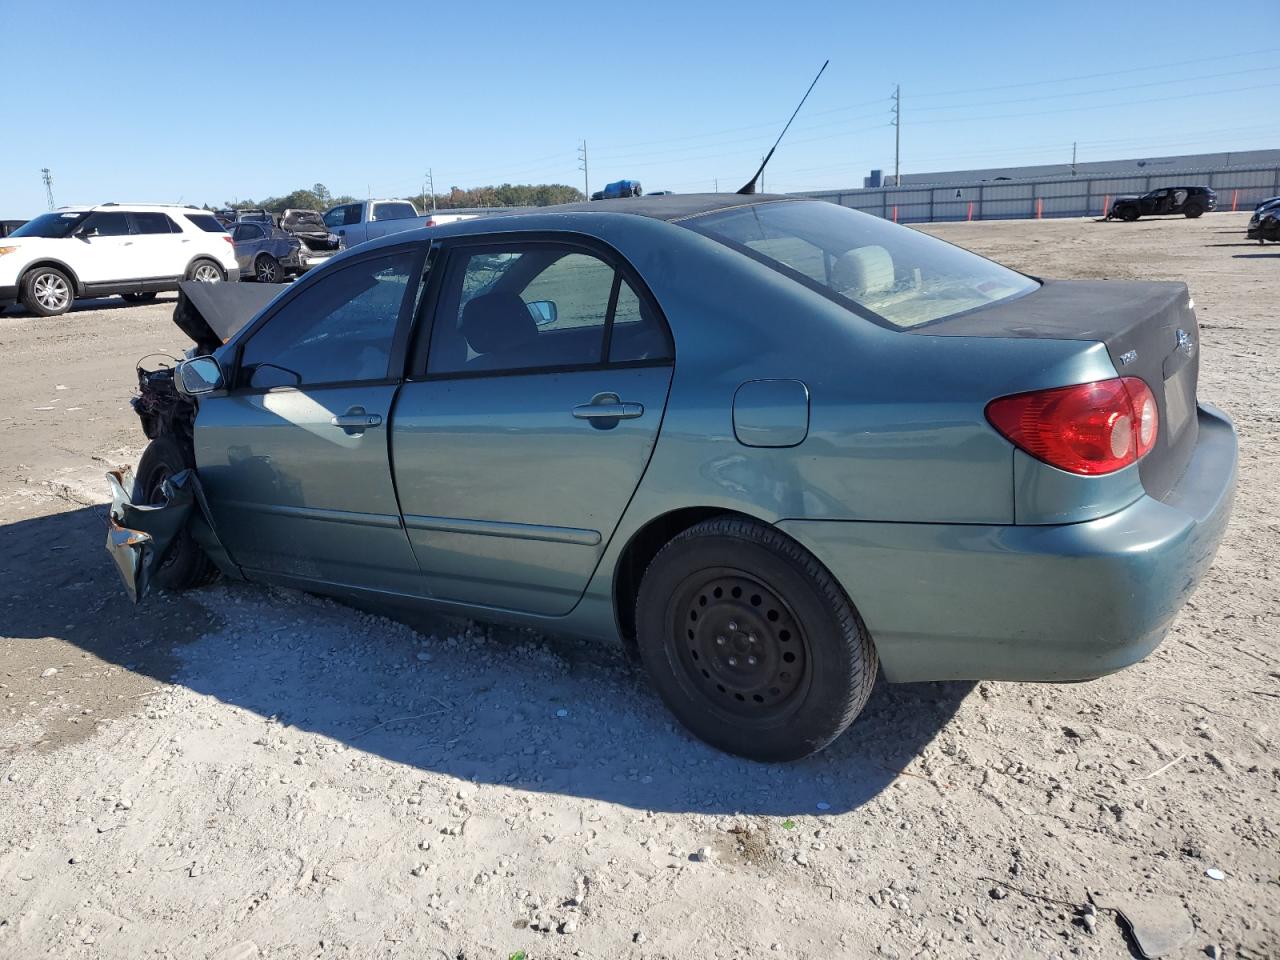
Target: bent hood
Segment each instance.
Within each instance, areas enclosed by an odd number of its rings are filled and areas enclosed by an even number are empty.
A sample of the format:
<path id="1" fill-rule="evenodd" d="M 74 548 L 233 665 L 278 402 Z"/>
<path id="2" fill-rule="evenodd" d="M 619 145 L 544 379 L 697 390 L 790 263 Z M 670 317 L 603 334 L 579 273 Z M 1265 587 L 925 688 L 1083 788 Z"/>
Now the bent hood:
<path id="1" fill-rule="evenodd" d="M 282 284 L 246 283 L 207 283 L 188 281 L 179 284 L 179 298 L 173 314 L 174 323 L 195 342 L 199 353 L 208 355 L 225 343 L 249 322 L 286 287 Z"/>

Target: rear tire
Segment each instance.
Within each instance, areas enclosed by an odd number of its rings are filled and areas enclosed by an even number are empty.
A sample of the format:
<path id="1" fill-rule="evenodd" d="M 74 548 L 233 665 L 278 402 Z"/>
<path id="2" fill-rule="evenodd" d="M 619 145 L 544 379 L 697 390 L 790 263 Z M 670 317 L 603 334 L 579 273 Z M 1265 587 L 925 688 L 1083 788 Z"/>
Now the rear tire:
<path id="1" fill-rule="evenodd" d="M 262 254 L 255 260 L 255 281 L 266 283 L 282 283 L 284 278 L 284 270 L 278 260 L 270 254 Z"/>
<path id="2" fill-rule="evenodd" d="M 642 661 L 664 702 L 691 733 L 721 750 L 761 762 L 794 761 L 819 751 L 838 737 L 866 705 L 879 664 L 870 636 L 842 588 L 812 555 L 776 529 L 746 518 L 724 517 L 705 521 L 677 536 L 656 555 L 642 578 L 636 609 L 638 648 Z"/>
<path id="3" fill-rule="evenodd" d="M 45 266 L 32 269 L 23 278 L 21 284 L 21 300 L 26 309 L 37 316 L 46 317 L 57 316 L 67 312 L 71 307 L 75 298 L 75 287 L 66 273 L 54 267 Z"/>
<path id="4" fill-rule="evenodd" d="M 178 591 L 203 586 L 216 580 L 219 575 L 217 568 L 190 535 L 189 530 L 183 529 L 174 540 L 168 556 L 153 576 L 153 582 L 163 590 Z M 164 502 L 160 492 L 163 481 L 190 467 L 179 443 L 170 436 L 161 436 L 149 443 L 137 465 L 132 500 L 139 504 L 156 504 Z"/>
<path id="5" fill-rule="evenodd" d="M 156 299 L 157 294 L 154 292 L 135 292 L 121 294 L 122 299 L 131 304 L 138 304 L 152 301 Z"/>
<path id="6" fill-rule="evenodd" d="M 1184 206 L 1183 212 L 1185 217 L 1193 219 L 1200 217 L 1205 211 L 1202 205 L 1195 203 L 1191 203 Z"/>
<path id="7" fill-rule="evenodd" d="M 225 281 L 225 275 L 220 266 L 208 259 L 200 259 L 193 262 L 189 268 L 187 274 L 187 280 L 212 283 Z"/>

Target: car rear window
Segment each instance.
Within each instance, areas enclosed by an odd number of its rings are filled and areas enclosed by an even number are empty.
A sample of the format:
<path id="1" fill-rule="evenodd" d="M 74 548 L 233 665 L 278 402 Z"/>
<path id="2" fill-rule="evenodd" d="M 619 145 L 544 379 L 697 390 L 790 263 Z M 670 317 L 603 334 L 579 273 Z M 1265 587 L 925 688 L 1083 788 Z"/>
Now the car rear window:
<path id="1" fill-rule="evenodd" d="M 970 252 L 914 230 L 828 202 L 796 200 L 767 202 L 701 215 L 678 223 L 742 252 L 880 324 L 903 330 L 1037 290 L 1038 282 Z"/>
<path id="2" fill-rule="evenodd" d="M 207 232 L 219 233 L 226 232 L 225 228 L 212 214 L 186 214 L 185 216 L 188 221 L 201 230 Z"/>
<path id="3" fill-rule="evenodd" d="M 374 204 L 371 220 L 379 221 L 414 218 L 418 215 L 413 205 L 407 202 L 386 202 Z"/>

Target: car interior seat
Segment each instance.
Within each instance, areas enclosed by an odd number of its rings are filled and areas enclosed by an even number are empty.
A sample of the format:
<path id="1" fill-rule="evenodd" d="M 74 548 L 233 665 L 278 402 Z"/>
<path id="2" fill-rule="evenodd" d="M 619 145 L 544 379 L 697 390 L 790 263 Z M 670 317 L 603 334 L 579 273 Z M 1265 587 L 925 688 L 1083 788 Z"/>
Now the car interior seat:
<path id="1" fill-rule="evenodd" d="M 837 258 L 832 266 L 830 285 L 837 291 L 854 300 L 859 300 L 865 297 L 890 291 L 895 285 L 895 272 L 891 255 L 884 247 L 872 245 L 852 249 Z"/>

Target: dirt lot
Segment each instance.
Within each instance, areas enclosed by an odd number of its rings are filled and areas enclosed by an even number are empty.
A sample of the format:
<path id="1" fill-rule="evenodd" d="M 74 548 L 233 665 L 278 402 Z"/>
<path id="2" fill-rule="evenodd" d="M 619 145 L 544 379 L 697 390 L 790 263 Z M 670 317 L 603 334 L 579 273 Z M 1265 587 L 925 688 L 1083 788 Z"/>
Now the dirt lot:
<path id="1" fill-rule="evenodd" d="M 1107 224 L 1079 220 L 936 226 L 929 231 L 1041 276 L 1183 279 L 1190 283 L 1203 328 L 1201 393 L 1236 418 L 1243 453 L 1236 513 L 1216 565 L 1162 647 L 1142 665 L 1085 685 L 967 684 L 881 685 L 851 731 L 821 756 L 792 766 L 756 766 L 715 753 L 675 728 L 638 671 L 612 651 L 561 639 L 419 620 L 414 627 L 304 595 L 230 584 L 130 607 L 102 548 L 106 465 L 136 460 L 143 439 L 128 405 L 135 358 L 188 346 L 168 320 L 170 302 L 135 308 L 107 300 L 55 320 L 0 315 L 0 937 L 0 957 L 248 957 L 585 958 L 1114 957 L 1131 954 L 1114 907 L 1149 914 L 1149 926 L 1181 943 L 1169 956 L 1280 957 L 1280 666 L 1276 658 L 1280 581 L 1280 250 L 1243 243 L 1244 215 Z"/>

